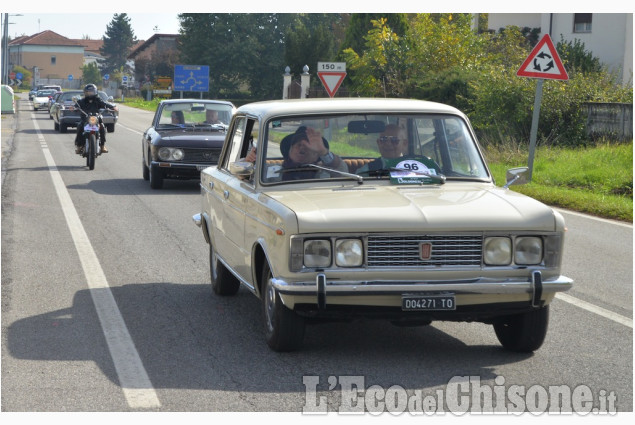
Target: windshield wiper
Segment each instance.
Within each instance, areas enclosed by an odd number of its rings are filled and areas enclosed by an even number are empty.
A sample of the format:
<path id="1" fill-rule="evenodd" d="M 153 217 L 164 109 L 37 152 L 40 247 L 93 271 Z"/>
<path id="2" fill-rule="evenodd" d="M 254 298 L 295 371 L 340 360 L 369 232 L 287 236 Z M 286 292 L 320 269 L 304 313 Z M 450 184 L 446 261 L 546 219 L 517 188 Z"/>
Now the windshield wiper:
<path id="1" fill-rule="evenodd" d="M 307 168 L 312 168 L 329 172 L 334 172 L 344 176 L 349 177 L 356 180 L 360 185 L 363 184 L 363 177 L 359 175 L 350 173 L 335 169 L 325 167 L 314 164 L 305 164 L 301 167 L 287 168 L 283 168 L 278 171 L 282 173 L 297 171 L 306 171 Z"/>

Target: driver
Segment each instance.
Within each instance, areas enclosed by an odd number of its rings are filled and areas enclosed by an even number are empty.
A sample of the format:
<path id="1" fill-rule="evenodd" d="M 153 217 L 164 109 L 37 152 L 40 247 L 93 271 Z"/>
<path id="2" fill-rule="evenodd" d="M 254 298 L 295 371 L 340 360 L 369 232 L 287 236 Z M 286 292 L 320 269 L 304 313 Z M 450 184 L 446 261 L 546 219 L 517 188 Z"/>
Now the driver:
<path id="1" fill-rule="evenodd" d="M 108 109 L 117 111 L 117 107 L 114 105 L 103 101 L 97 94 L 97 87 L 93 84 L 87 84 L 84 89 L 84 98 L 77 101 L 77 103 L 83 112 L 90 114 L 91 113 L 99 113 L 101 109 Z M 83 128 L 88 118 L 82 113 L 81 116 L 81 120 L 77 127 L 75 142 L 76 149 L 75 152 L 80 155 L 84 146 L 84 142 L 82 139 Z M 99 122 L 100 140 L 101 152 L 105 153 L 109 152 L 105 146 L 106 138 L 106 133 L 100 116 Z"/>
<path id="2" fill-rule="evenodd" d="M 367 173 L 385 168 L 385 160 L 388 159 L 398 158 L 404 155 L 408 150 L 408 141 L 405 129 L 395 124 L 387 124 L 384 130 L 377 139 L 377 144 L 381 155 L 382 156 L 357 169 L 356 174 Z"/>

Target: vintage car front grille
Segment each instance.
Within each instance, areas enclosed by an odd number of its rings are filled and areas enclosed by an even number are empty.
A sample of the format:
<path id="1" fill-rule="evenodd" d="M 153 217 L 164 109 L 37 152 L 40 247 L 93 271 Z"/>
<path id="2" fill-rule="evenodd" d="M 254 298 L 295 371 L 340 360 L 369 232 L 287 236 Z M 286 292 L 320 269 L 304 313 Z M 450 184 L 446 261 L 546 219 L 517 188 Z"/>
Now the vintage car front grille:
<path id="1" fill-rule="evenodd" d="M 389 236 L 378 236 L 372 235 L 368 237 L 367 256 L 367 266 L 372 267 L 380 267 L 429 266 L 439 267 L 448 266 L 480 266 L 482 255 L 482 235 L 453 235 Z M 429 244 L 430 252 L 429 258 L 421 259 L 421 244 Z"/>
<path id="2" fill-rule="evenodd" d="M 220 148 L 218 149 L 189 149 L 185 148 L 184 151 L 184 155 L 183 162 L 196 163 L 217 163 L 221 152 Z"/>

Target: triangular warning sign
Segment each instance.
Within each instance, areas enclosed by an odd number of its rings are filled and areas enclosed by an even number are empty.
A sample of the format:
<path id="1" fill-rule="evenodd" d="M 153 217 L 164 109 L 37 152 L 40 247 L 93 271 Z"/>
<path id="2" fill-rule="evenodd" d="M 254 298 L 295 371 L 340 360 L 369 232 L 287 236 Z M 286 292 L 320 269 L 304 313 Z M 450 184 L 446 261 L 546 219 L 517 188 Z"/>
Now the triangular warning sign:
<path id="1" fill-rule="evenodd" d="M 322 82 L 327 92 L 331 98 L 335 96 L 334 95 L 343 81 L 347 74 L 346 72 L 323 72 L 318 72 L 318 76 Z"/>
<path id="2" fill-rule="evenodd" d="M 517 72 L 518 76 L 537 78 L 549 79 L 568 80 L 568 75 L 561 61 L 550 37 L 549 34 L 545 34 L 532 51 Z"/>

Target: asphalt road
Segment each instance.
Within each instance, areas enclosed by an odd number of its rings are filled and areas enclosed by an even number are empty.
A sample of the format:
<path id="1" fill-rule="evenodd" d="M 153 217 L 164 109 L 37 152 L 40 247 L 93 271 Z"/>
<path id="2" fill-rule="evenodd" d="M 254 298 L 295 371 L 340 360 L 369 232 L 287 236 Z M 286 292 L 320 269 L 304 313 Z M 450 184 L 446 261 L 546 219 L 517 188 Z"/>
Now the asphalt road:
<path id="1" fill-rule="evenodd" d="M 29 101 L 20 101 L 12 140 L 6 136 L 3 116 L 2 241 L 2 412 L 60 412 L 159 411 L 186 412 L 344 412 L 360 410 L 437 411 L 444 406 L 457 413 L 491 400 L 497 410 L 512 411 L 520 406 L 537 412 L 558 408 L 559 402 L 542 403 L 554 388 L 570 391 L 562 410 L 633 411 L 633 297 L 633 225 L 564 212 L 568 228 L 563 274 L 575 279 L 574 288 L 552 303 L 550 325 L 545 345 L 533 355 L 510 353 L 501 348 L 490 325 L 472 323 L 435 323 L 429 327 L 399 328 L 380 321 L 309 326 L 303 350 L 286 354 L 270 352 L 263 338 L 260 302 L 243 289 L 233 298 L 214 297 L 210 288 L 207 246 L 190 216 L 200 211 L 200 191 L 196 181 L 166 181 L 163 191 L 151 190 L 141 173 L 141 136 L 153 114 L 122 106 L 116 132 L 107 134 L 110 153 L 100 156 L 92 172 L 73 150 L 73 133 L 59 134 L 45 111 L 33 112 Z M 458 387 L 463 403 L 450 402 Z M 471 382 L 468 390 L 456 383 Z"/>

